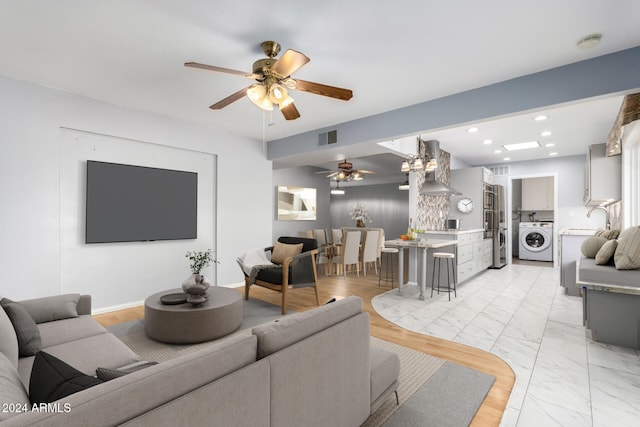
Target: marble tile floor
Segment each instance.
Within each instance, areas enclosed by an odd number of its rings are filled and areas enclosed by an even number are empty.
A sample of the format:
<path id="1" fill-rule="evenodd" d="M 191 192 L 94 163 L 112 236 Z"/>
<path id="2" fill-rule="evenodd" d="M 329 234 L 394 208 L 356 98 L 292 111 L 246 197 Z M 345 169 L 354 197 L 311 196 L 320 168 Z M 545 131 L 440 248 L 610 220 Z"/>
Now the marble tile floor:
<path id="1" fill-rule="evenodd" d="M 499 356 L 509 364 L 516 374 L 516 383 L 500 426 L 640 426 L 640 351 L 632 349 L 592 342 L 588 337 L 588 332 L 582 325 L 582 298 L 565 295 L 563 288 L 559 286 L 559 268 L 510 264 L 499 270 L 488 270 L 458 286 L 457 298 L 448 299 L 445 292 L 430 298 L 428 290 L 425 302 L 417 299 L 418 290 L 416 286 L 407 285 L 399 296 L 396 288 L 373 299 L 373 307 L 384 318 L 406 329 L 455 341 L 486 350 Z"/>

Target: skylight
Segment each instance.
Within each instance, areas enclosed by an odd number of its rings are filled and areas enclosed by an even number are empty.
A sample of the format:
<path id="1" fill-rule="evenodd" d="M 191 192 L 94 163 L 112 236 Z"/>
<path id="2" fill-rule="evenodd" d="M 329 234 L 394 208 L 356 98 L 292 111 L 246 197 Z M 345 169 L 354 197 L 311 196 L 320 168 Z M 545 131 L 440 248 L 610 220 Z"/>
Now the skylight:
<path id="1" fill-rule="evenodd" d="M 503 148 L 507 151 L 513 151 L 527 149 L 536 148 L 540 147 L 540 143 L 536 140 L 537 141 L 532 141 L 524 142 L 520 143 L 508 144 L 503 145 Z"/>

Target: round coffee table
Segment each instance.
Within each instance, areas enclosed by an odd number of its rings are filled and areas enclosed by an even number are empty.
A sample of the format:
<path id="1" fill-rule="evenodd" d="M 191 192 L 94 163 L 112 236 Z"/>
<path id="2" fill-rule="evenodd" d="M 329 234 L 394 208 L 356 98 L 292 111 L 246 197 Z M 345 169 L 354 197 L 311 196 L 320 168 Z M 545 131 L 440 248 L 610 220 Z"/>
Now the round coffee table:
<path id="1" fill-rule="evenodd" d="M 175 305 L 168 305 L 161 303 L 160 298 L 165 295 L 175 293 L 181 293 L 183 289 L 171 289 L 151 295 L 144 301 L 144 317 L 145 331 L 148 337 L 156 341 L 174 344 L 188 344 L 209 341 L 226 335 L 238 329 L 242 321 L 243 313 L 242 294 L 232 289 L 221 287 L 210 287 L 208 291 L 209 296 L 206 302 L 197 306 L 186 303 Z"/>

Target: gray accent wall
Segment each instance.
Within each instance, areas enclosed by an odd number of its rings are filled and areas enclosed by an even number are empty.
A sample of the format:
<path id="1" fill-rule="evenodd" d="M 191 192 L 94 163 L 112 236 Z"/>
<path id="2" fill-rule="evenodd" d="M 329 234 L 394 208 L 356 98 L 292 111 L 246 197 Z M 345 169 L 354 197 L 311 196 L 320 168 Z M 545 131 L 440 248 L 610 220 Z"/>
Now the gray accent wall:
<path id="1" fill-rule="evenodd" d="M 362 185 L 346 187 L 344 195 L 331 195 L 331 228 L 355 227 L 355 221 L 351 219 L 348 213 L 356 204 L 361 203 L 365 205 L 373 222 L 366 224 L 367 227 L 377 227 L 385 229 L 385 240 L 395 239 L 407 232 L 409 217 L 409 191 L 398 190 L 398 184 L 385 184 L 383 185 Z"/>

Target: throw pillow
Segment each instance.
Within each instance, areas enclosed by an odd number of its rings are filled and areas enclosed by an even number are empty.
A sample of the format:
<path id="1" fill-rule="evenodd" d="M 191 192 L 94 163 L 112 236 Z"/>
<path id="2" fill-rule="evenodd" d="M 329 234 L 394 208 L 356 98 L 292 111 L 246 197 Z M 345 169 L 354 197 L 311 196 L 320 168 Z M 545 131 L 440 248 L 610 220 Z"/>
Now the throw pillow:
<path id="1" fill-rule="evenodd" d="M 103 381 L 108 381 L 143 369 L 157 364 L 157 362 L 153 362 L 141 361 L 115 369 L 101 368 L 100 367 L 96 369 L 96 376 Z"/>
<path id="2" fill-rule="evenodd" d="M 581 251 L 584 256 L 588 258 L 594 258 L 602 246 L 607 242 L 607 238 L 596 236 L 591 236 L 583 241 L 581 247 Z"/>
<path id="3" fill-rule="evenodd" d="M 605 265 L 609 263 L 612 259 L 619 241 L 613 239 L 613 240 L 609 240 L 604 244 L 602 246 L 595 256 L 595 263 L 598 265 Z"/>
<path id="4" fill-rule="evenodd" d="M 49 403 L 99 384 L 103 383 L 103 381 L 95 377 L 87 375 L 70 366 L 64 362 L 48 353 L 41 351 L 36 354 L 31 373 L 29 388 L 29 396 L 33 404 Z"/>
<path id="5" fill-rule="evenodd" d="M 603 237 L 609 240 L 618 238 L 621 231 L 616 229 L 612 230 L 600 230 L 602 229 L 598 230 L 594 234 L 595 237 Z"/>
<path id="6" fill-rule="evenodd" d="M 614 260 L 616 269 L 623 270 L 627 270 L 640 268 L 640 226 L 633 227 L 630 227 L 620 234 L 618 241 L 618 245 L 615 251 Z"/>
<path id="7" fill-rule="evenodd" d="M 51 296 L 29 300 L 22 301 L 20 302 L 37 324 L 58 320 L 78 317 L 77 306 L 80 298 L 80 294 L 67 294 Z"/>
<path id="8" fill-rule="evenodd" d="M 282 264 L 286 258 L 299 254 L 300 254 L 304 243 L 294 244 L 285 244 L 280 242 L 276 242 L 273 249 L 271 259 L 272 262 L 278 264 Z"/>
<path id="9" fill-rule="evenodd" d="M 18 340 L 19 356 L 32 356 L 41 349 L 41 338 L 39 330 L 35 322 L 21 304 L 10 300 L 4 297 L 0 302 L 0 304 L 11 321 Z"/>

